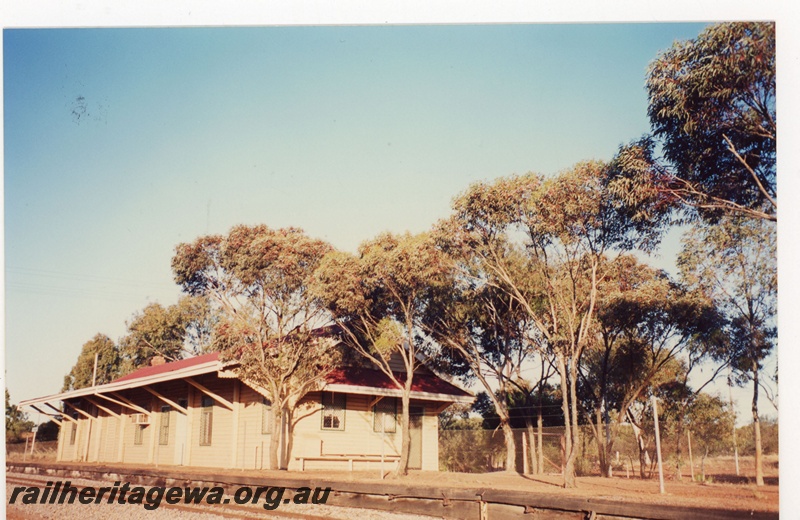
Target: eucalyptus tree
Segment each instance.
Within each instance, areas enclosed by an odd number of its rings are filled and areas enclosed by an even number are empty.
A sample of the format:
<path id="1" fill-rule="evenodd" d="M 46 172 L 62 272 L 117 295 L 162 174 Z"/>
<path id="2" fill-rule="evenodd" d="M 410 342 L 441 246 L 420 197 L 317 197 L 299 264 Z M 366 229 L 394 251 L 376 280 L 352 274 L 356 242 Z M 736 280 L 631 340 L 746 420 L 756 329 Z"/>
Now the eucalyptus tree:
<path id="1" fill-rule="evenodd" d="M 271 402 L 273 417 L 270 444 L 270 468 L 286 469 L 292 448 L 296 409 L 301 399 L 309 392 L 321 387 L 326 376 L 338 362 L 339 352 L 333 340 L 320 334 L 321 327 L 329 322 L 327 311 L 308 290 L 312 274 L 322 259 L 333 248 L 326 242 L 308 237 L 302 230 L 295 228 L 272 229 L 264 225 L 248 226 L 240 225 L 231 229 L 227 236 L 214 235 L 201 237 L 193 242 L 178 245 L 172 261 L 172 267 L 176 282 L 190 295 L 208 297 L 223 317 L 213 330 L 212 347 L 221 352 L 222 360 L 234 362 L 238 377 L 265 392 Z"/>
<path id="2" fill-rule="evenodd" d="M 442 225 L 443 235 L 449 237 L 444 247 L 460 257 L 469 259 L 462 274 L 504 291 L 523 308 L 530 323 L 553 352 L 560 381 L 566 432 L 565 487 L 575 487 L 575 464 L 579 445 L 577 385 L 579 364 L 583 352 L 596 342 L 596 310 L 601 280 L 606 276 L 604 256 L 632 249 L 637 245 L 652 245 L 658 238 L 662 212 L 657 206 L 650 212 L 634 211 L 615 196 L 610 187 L 614 172 L 607 164 L 586 161 L 550 179 L 531 174 L 500 179 L 493 183 L 477 183 L 454 201 L 454 216 Z M 519 243 L 525 255 L 526 270 L 512 269 L 504 252 L 510 242 Z"/>
<path id="3" fill-rule="evenodd" d="M 685 405 L 695 393 L 686 383 L 687 366 L 683 359 L 675 358 L 670 358 L 649 381 L 647 387 L 627 406 L 625 419 L 632 428 L 638 454 L 640 474 L 641 478 L 647 478 L 652 469 L 653 459 L 650 454 L 654 448 L 654 421 L 651 397 L 656 396 L 659 402 L 658 410 L 659 414 L 659 425 L 664 431 L 673 430 L 676 422 L 684 419 Z M 662 440 L 666 435 L 662 434 Z"/>
<path id="4" fill-rule="evenodd" d="M 147 366 L 153 358 L 159 356 L 168 361 L 175 361 L 210 349 L 210 336 L 213 325 L 218 319 L 206 298 L 198 296 L 184 296 L 175 304 L 165 307 L 158 303 L 151 303 L 141 311 L 136 313 L 127 324 L 127 333 L 120 341 L 120 349 L 123 360 L 122 373 L 128 373 L 143 366 Z"/>
<path id="5" fill-rule="evenodd" d="M 699 481 L 706 482 L 705 463 L 709 454 L 718 454 L 725 453 L 730 447 L 732 440 L 732 426 L 734 422 L 734 412 L 719 396 L 715 396 L 700 392 L 692 401 L 685 416 L 693 436 L 695 449 L 702 451 Z"/>
<path id="6" fill-rule="evenodd" d="M 752 411 L 754 427 L 757 485 L 763 485 L 760 421 L 758 411 L 760 376 L 764 361 L 772 351 L 777 341 L 776 315 L 777 309 L 777 280 L 776 227 L 766 220 L 734 216 L 722 218 L 716 226 L 696 226 L 684 237 L 683 250 L 679 256 L 678 264 L 686 283 L 706 291 L 725 312 L 729 320 L 727 348 L 717 352 L 717 358 L 730 364 L 739 375 L 753 383 Z"/>
<path id="7" fill-rule="evenodd" d="M 701 218 L 714 220 L 725 214 L 777 221 L 776 148 L 777 126 L 775 96 L 776 79 L 775 58 L 775 25 L 768 22 L 731 22 L 710 25 L 694 40 L 677 42 L 650 64 L 646 85 L 649 97 L 648 113 L 653 134 L 621 149 L 618 159 L 624 174 L 624 182 L 619 184 L 619 193 L 632 203 L 650 200 L 694 210 Z"/>
<path id="8" fill-rule="evenodd" d="M 98 333 L 83 345 L 81 351 L 75 364 L 65 377 L 62 392 L 88 387 L 92 386 L 93 376 L 96 384 L 103 384 L 108 383 L 122 375 L 122 359 L 120 350 L 113 340 L 106 335 Z M 95 374 L 95 356 L 97 356 L 97 370 Z"/>
<path id="9" fill-rule="evenodd" d="M 686 366 L 680 378 L 687 379 L 691 371 L 710 356 L 723 341 L 724 318 L 711 300 L 698 290 L 691 290 L 671 280 L 666 273 L 639 262 L 632 255 L 621 255 L 608 265 L 606 278 L 602 281 L 598 307 L 597 321 L 599 340 L 596 347 L 585 354 L 580 367 L 581 376 L 579 390 L 586 409 L 593 410 L 594 420 L 589 422 L 598 445 L 599 462 L 602 476 L 610 474 L 610 459 L 616 437 L 622 423 L 626 420 L 630 406 L 646 392 L 661 371 L 673 360 L 680 358 Z M 722 364 L 716 367 L 708 381 L 712 381 L 726 365 Z M 610 419 L 612 412 L 616 419 L 612 425 Z"/>
<path id="10" fill-rule="evenodd" d="M 529 396 L 530 390 L 522 377 L 522 369 L 542 347 L 536 340 L 539 336 L 529 321 L 529 315 L 518 301 L 494 283 L 476 283 L 475 278 L 462 276 L 454 268 L 447 280 L 433 296 L 423 321 L 426 330 L 442 347 L 442 357 L 447 359 L 450 366 L 463 367 L 467 369 L 460 371 L 467 380 L 478 380 L 493 407 L 506 445 L 506 472 L 518 472 L 515 436 L 512 430 L 510 404 L 514 396 Z M 525 269 L 525 256 L 509 245 L 504 254 L 508 269 Z M 448 240 L 447 236 L 439 238 L 439 242 Z M 532 431 L 532 421 L 528 422 Z"/>
<path id="11" fill-rule="evenodd" d="M 410 235 L 397 235 L 386 233 L 361 244 L 356 255 L 344 252 L 331 252 L 322 260 L 314 276 L 311 292 L 323 302 L 341 331 L 344 343 L 380 370 L 401 392 L 402 409 L 401 424 L 402 445 L 396 475 L 407 474 L 410 449 L 409 424 L 410 397 L 415 375 L 433 346 L 431 339 L 422 329 L 422 320 L 432 292 L 437 285 L 442 283 L 449 268 L 448 259 L 436 248 L 428 234 Z M 399 359 L 402 364 L 402 371 L 396 371 L 394 362 Z"/>
<path id="12" fill-rule="evenodd" d="M 18 442 L 24 433 L 31 431 L 34 426 L 34 422 L 28 419 L 28 415 L 16 405 L 12 405 L 10 401 L 10 394 L 6 387 L 5 392 L 6 428 L 6 443 L 13 442 Z"/>

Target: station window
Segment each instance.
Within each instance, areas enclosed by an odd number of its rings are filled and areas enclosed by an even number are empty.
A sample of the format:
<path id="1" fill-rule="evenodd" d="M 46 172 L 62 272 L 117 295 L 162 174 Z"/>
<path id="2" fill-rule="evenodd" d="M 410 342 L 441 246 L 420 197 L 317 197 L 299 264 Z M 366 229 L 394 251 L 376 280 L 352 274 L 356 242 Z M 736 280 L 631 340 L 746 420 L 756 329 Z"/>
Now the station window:
<path id="1" fill-rule="evenodd" d="M 385 397 L 373 406 L 373 426 L 374 432 L 384 432 L 384 427 L 386 433 L 395 433 L 397 425 L 397 399 Z"/>
<path id="2" fill-rule="evenodd" d="M 75 421 L 70 421 L 71 425 L 70 435 L 70 439 L 69 443 L 70 445 L 74 445 L 76 440 L 77 432 L 77 419 L 78 415 L 77 412 L 73 412 L 72 416 Z"/>
<path id="3" fill-rule="evenodd" d="M 324 430 L 345 430 L 345 424 L 346 394 L 322 392 L 322 424 L 321 428 Z"/>
<path id="4" fill-rule="evenodd" d="M 271 434 L 273 425 L 272 423 L 273 419 L 272 404 L 268 399 L 264 398 L 262 400 L 262 434 Z"/>
<path id="5" fill-rule="evenodd" d="M 141 424 L 136 424 L 135 426 L 134 445 L 142 445 L 143 443 L 143 435 L 145 426 Z"/>
<path id="6" fill-rule="evenodd" d="M 201 400 L 201 410 L 200 433 L 200 446 L 210 446 L 212 437 L 213 408 L 214 402 L 212 398 L 204 395 Z"/>
<path id="7" fill-rule="evenodd" d="M 160 421 L 159 436 L 159 445 L 168 445 L 169 435 L 170 415 L 171 407 L 167 405 L 161 407 Z"/>

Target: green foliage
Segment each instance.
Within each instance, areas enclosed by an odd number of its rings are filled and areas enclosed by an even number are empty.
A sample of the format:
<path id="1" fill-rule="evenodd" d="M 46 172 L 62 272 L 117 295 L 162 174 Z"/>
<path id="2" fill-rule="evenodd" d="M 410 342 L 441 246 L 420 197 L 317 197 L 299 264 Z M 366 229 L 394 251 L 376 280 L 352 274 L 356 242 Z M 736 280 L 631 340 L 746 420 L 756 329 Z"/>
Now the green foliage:
<path id="1" fill-rule="evenodd" d="M 482 428 L 482 419 L 464 417 L 453 420 L 448 420 L 447 429 L 441 429 L 439 433 L 439 453 L 440 469 L 444 471 L 478 473 L 490 471 L 492 458 L 501 455 L 504 447 L 502 443 L 496 442 L 494 431 Z"/>
<path id="2" fill-rule="evenodd" d="M 715 354 L 719 360 L 730 362 L 739 373 L 752 371 L 773 349 L 777 338 L 777 329 L 774 322 L 777 309 L 777 278 L 776 233 L 775 226 L 760 219 L 750 219 L 739 217 L 725 217 L 715 226 L 696 226 L 683 239 L 683 249 L 677 260 L 681 275 L 690 285 L 698 288 L 710 295 L 725 312 L 729 321 L 729 343 Z"/>
<path id="3" fill-rule="evenodd" d="M 730 453 L 733 445 L 732 436 L 734 420 L 734 413 L 721 398 L 700 392 L 692 401 L 688 409 L 687 423 L 689 429 L 692 433 L 693 448 L 700 454 L 716 455 Z"/>
<path id="4" fill-rule="evenodd" d="M 419 358 L 432 355 L 430 347 L 434 344 L 423 331 L 422 322 L 432 293 L 438 285 L 444 283 L 449 267 L 447 260 L 427 234 L 413 235 L 409 234 L 399 235 L 385 233 L 360 245 L 357 256 L 333 252 L 324 258 L 315 273 L 310 288 L 310 293 L 322 301 L 333 317 L 341 333 L 343 343 L 382 371 L 403 394 L 401 457 L 395 472 L 398 476 L 406 474 L 410 447 L 409 430 L 409 408 L 411 387 L 415 373 L 420 364 Z M 398 377 L 391 363 L 394 358 L 403 362 L 405 378 Z"/>
<path id="5" fill-rule="evenodd" d="M 290 428 L 289 437 L 279 458 L 277 438 L 285 433 L 276 425 L 270 448 L 271 468 L 286 467 L 291 447 L 292 416 L 298 403 L 308 392 L 318 388 L 339 358 L 339 352 L 331 339 L 320 333 L 320 327 L 328 321 L 326 311 L 319 300 L 308 291 L 311 277 L 324 255 L 332 251 L 332 247 L 324 241 L 313 239 L 297 228 L 272 229 L 264 225 L 250 226 L 240 225 L 232 228 L 227 236 L 200 237 L 195 242 L 178 245 L 171 264 L 175 279 L 186 293 L 207 298 L 218 313 L 212 322 L 211 349 L 222 351 L 222 358 L 233 363 L 232 367 L 244 381 L 262 387 L 268 392 L 276 416 L 286 418 Z M 170 328 L 156 328 L 161 332 Z"/>
<path id="6" fill-rule="evenodd" d="M 692 290 L 670 279 L 666 273 L 638 262 L 633 256 L 623 255 L 610 262 L 598 299 L 598 325 L 600 337 L 599 344 L 585 353 L 582 363 L 582 392 L 587 409 L 595 409 L 603 404 L 623 417 L 632 401 L 641 397 L 667 363 L 679 357 L 685 358 L 693 365 L 706 358 L 713 349 L 723 342 L 722 330 L 726 322 L 713 301 L 698 289 Z"/>
<path id="7" fill-rule="evenodd" d="M 378 322 L 375 332 L 375 340 L 372 346 L 377 354 L 382 358 L 388 359 L 392 352 L 400 350 L 404 343 L 403 327 L 398 322 L 387 317 Z"/>
<path id="8" fill-rule="evenodd" d="M 174 361 L 182 358 L 185 328 L 181 325 L 179 313 L 175 311 L 177 306 L 165 308 L 159 303 L 151 303 L 140 312 L 134 315 L 132 319 L 128 324 L 128 335 L 121 340 L 121 348 L 130 366 L 124 371 L 129 372 L 143 366 L 147 366 L 152 358 L 156 356 L 162 356 L 169 361 Z"/>
<path id="9" fill-rule="evenodd" d="M 461 429 L 465 427 L 470 428 L 472 427 L 463 425 L 472 423 L 464 421 L 470 418 L 470 413 L 472 410 L 472 406 L 468 404 L 464 404 L 454 403 L 441 412 L 438 417 L 439 426 L 439 430 L 457 429 Z"/>
<path id="10" fill-rule="evenodd" d="M 8 389 L 5 389 L 5 396 L 6 422 L 6 443 L 17 442 L 22 438 L 23 433 L 31 431 L 34 425 L 32 421 L 28 420 L 27 415 L 15 405 L 10 404 L 10 395 Z"/>
<path id="11" fill-rule="evenodd" d="M 477 286 L 488 285 L 504 293 L 524 310 L 526 320 L 535 332 L 532 336 L 555 357 L 561 382 L 568 430 L 565 486 L 575 486 L 573 466 L 579 442 L 577 427 L 579 413 L 576 392 L 581 357 L 596 341 L 596 313 L 601 281 L 607 276 L 608 264 L 605 256 L 635 248 L 650 249 L 659 240 L 665 221 L 631 206 L 612 188 L 616 173 L 612 166 L 601 162 L 582 162 L 550 179 L 531 174 L 500 179 L 490 184 L 480 183 L 472 186 L 454 201 L 454 215 L 438 229 L 440 246 L 459 261 L 462 277 L 473 281 Z"/>
<path id="12" fill-rule="evenodd" d="M 764 454 L 779 454 L 779 431 L 777 418 L 770 418 L 762 416 L 760 422 L 762 449 Z M 744 455 L 751 456 L 755 453 L 754 435 L 753 424 L 751 423 L 744 426 L 737 428 L 737 438 L 740 454 Z"/>
<path id="13" fill-rule="evenodd" d="M 737 215 L 721 218 L 716 225 L 693 228 L 684 239 L 684 247 L 677 262 L 684 279 L 707 292 L 725 312 L 729 322 L 727 329 L 728 342 L 714 354 L 717 360 L 730 365 L 736 375 L 735 382 L 741 385 L 752 381 L 753 393 L 751 408 L 754 421 L 758 420 L 759 410 L 758 403 L 761 382 L 760 378 L 763 362 L 777 344 L 776 314 L 777 310 L 777 283 L 776 230 L 773 224 L 763 219 L 751 219 Z M 762 457 L 757 434 L 758 430 L 754 429 L 756 449 L 756 483 L 763 486 Z"/>
<path id="14" fill-rule="evenodd" d="M 94 369 L 94 359 L 96 353 L 98 358 L 95 382 L 99 385 L 108 383 L 122 375 L 121 370 L 122 360 L 118 346 L 107 336 L 99 333 L 90 340 L 84 344 L 75 365 L 65 377 L 62 391 L 74 390 L 91 386 Z"/>
<path id="15" fill-rule="evenodd" d="M 515 429 L 525 429 L 529 420 L 532 424 L 536 424 L 539 407 L 539 392 L 537 391 L 532 394 L 527 394 L 517 391 L 512 391 L 505 397 L 510 419 L 511 427 Z M 561 407 L 561 397 L 557 388 L 551 385 L 546 385 L 541 397 L 542 413 L 542 423 L 544 427 L 564 426 L 564 419 Z M 482 417 L 482 428 L 493 430 L 499 426 L 499 418 L 493 403 L 486 392 L 478 392 L 471 409 Z"/>
<path id="16" fill-rule="evenodd" d="M 59 430 L 60 428 L 58 424 L 53 421 L 49 421 L 45 423 L 40 425 L 37 430 L 36 435 L 37 442 L 42 441 L 54 441 L 58 439 Z"/>
<path id="17" fill-rule="evenodd" d="M 360 245 L 358 255 L 336 252 L 332 252 L 323 259 L 314 275 L 310 291 L 321 299 L 345 332 L 344 341 L 374 363 L 382 370 L 388 373 L 388 362 L 393 353 L 402 356 L 410 373 L 416 363 L 416 353 L 424 351 L 425 341 L 419 334 L 419 328 L 433 290 L 444 282 L 449 268 L 445 257 L 436 248 L 428 235 L 394 235 L 386 233 Z"/>
<path id="18" fill-rule="evenodd" d="M 289 385 L 276 393 L 274 403 L 286 399 L 289 387 L 311 388 L 304 380 L 319 382 L 321 368 L 330 362 L 326 347 L 317 352 L 311 345 L 322 344 L 312 338 L 312 330 L 324 311 L 306 289 L 310 277 L 324 255 L 332 250 L 324 241 L 309 238 L 299 228 L 273 229 L 263 226 L 235 226 L 226 237 L 201 237 L 193 243 L 178 245 L 172 264 L 176 280 L 187 293 L 213 299 L 222 314 L 213 336 L 213 348 L 222 350 L 225 358 L 241 361 L 240 371 L 246 372 L 249 379 L 268 388 L 278 385 Z"/>
<path id="19" fill-rule="evenodd" d="M 178 303 L 165 308 L 160 303 L 151 303 L 129 321 L 127 334 L 120 342 L 120 349 L 124 359 L 123 372 L 128 373 L 140 367 L 149 365 L 153 357 L 162 356 L 169 362 L 184 358 L 186 354 L 196 354 L 210 350 L 211 331 L 220 318 L 211 308 L 208 299 L 200 296 L 186 296 L 179 299 Z"/>
<path id="20" fill-rule="evenodd" d="M 526 309 L 505 291 L 496 287 L 497 280 L 490 275 L 478 282 L 473 278 L 462 276 L 454 270 L 446 283 L 434 292 L 423 320 L 424 326 L 431 336 L 442 345 L 435 364 L 453 375 L 459 375 L 466 382 L 477 380 L 484 389 L 477 400 L 485 405 L 482 415 L 492 414 L 495 420 L 491 429 L 503 424 L 503 428 L 509 428 L 509 419 L 516 419 L 520 414 L 514 410 L 533 406 L 530 384 L 519 377 L 520 371 L 537 353 L 542 354 L 541 345 L 535 341 L 536 331 L 531 325 Z M 524 269 L 525 256 L 515 249 L 510 248 L 505 251 L 507 269 Z"/>
<path id="21" fill-rule="evenodd" d="M 621 149 L 616 161 L 620 174 L 617 191 L 631 202 L 646 203 L 653 207 L 677 206 L 685 210 L 693 209 L 701 218 L 715 220 L 724 214 L 740 214 L 774 221 L 777 217 L 775 67 L 775 28 L 773 23 L 757 22 L 735 22 L 711 25 L 693 40 L 678 42 L 651 63 L 646 84 L 649 96 L 648 114 L 654 134 Z M 663 150 L 663 160 L 655 156 L 658 146 Z"/>
<path id="22" fill-rule="evenodd" d="M 598 449 L 601 474 L 606 474 L 620 431 L 620 426 L 632 410 L 646 412 L 647 398 L 663 384 L 675 390 L 686 389 L 679 395 L 673 395 L 676 416 L 685 413 L 682 407 L 688 403 L 691 393 L 686 385 L 690 371 L 711 355 L 725 340 L 724 330 L 725 318 L 711 300 L 699 289 L 692 290 L 670 279 L 666 273 L 640 263 L 633 256 L 621 255 L 610 262 L 599 291 L 598 304 L 598 326 L 599 340 L 593 348 L 587 350 L 582 359 L 579 392 L 584 408 L 591 411 L 592 430 Z M 611 416 L 617 417 L 612 425 Z"/>

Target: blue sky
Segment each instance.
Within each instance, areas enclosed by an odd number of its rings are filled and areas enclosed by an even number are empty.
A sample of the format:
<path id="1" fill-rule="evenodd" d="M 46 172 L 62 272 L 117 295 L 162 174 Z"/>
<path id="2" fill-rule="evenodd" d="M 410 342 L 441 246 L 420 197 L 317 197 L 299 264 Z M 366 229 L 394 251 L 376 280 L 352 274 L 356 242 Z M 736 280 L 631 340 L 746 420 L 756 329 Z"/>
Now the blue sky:
<path id="1" fill-rule="evenodd" d="M 5 168 L 6 375 L 13 402 L 58 391 L 84 343 L 100 331 L 117 341 L 125 332 L 125 321 L 151 301 L 172 305 L 180 294 L 171 277 L 170 262 L 176 244 L 210 233 L 223 233 L 238 223 L 297 226 L 345 251 L 385 230 L 420 232 L 448 214 L 451 199 L 473 182 L 528 171 L 552 174 L 584 159 L 610 159 L 620 145 L 648 131 L 644 82 L 647 64 L 674 41 L 696 36 L 704 24 L 596 24 L 126 29 L 6 29 L 3 33 Z M 671 267 L 677 243 L 672 236 L 656 265 Z"/>

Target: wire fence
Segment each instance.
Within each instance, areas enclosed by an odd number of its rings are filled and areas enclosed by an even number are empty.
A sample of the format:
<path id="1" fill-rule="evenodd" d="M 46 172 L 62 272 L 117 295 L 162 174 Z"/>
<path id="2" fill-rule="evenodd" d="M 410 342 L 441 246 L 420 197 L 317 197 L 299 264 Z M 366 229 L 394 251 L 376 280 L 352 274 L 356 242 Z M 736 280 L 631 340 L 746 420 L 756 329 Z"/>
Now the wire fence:
<path id="1" fill-rule="evenodd" d="M 722 481 L 740 481 L 754 475 L 754 459 L 747 447 L 749 438 L 740 438 L 736 450 L 731 440 L 707 439 L 699 436 L 690 428 L 680 431 L 661 431 L 661 457 L 665 478 L 673 480 Z M 613 425 L 610 434 L 602 433 L 602 444 L 611 447 L 606 449 L 606 464 L 602 465 L 596 433 L 591 425 L 580 425 L 575 468 L 579 476 L 612 476 L 632 478 L 658 478 L 657 454 L 654 435 L 643 432 L 636 433 L 630 424 Z M 494 430 L 478 429 L 443 429 L 439 431 L 440 471 L 480 473 L 505 470 L 508 456 L 503 432 L 499 428 Z M 564 429 L 562 426 L 537 429 L 513 429 L 516 455 L 514 466 L 516 471 L 528 474 L 561 474 L 566 460 Z M 777 439 L 776 443 L 767 443 L 764 462 L 765 476 L 778 478 Z M 767 429 L 766 436 L 772 436 L 772 430 Z M 773 435 L 777 438 L 777 425 Z"/>

